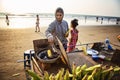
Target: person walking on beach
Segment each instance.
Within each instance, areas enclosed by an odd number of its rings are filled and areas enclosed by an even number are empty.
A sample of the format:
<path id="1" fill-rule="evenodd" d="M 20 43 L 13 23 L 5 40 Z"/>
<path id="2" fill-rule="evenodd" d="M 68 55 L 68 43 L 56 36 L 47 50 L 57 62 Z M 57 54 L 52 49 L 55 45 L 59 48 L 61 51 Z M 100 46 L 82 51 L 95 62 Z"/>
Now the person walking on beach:
<path id="1" fill-rule="evenodd" d="M 96 17 L 96 22 L 98 22 L 98 17 Z"/>
<path id="2" fill-rule="evenodd" d="M 103 24 L 103 16 L 101 19 L 101 24 Z"/>
<path id="3" fill-rule="evenodd" d="M 78 20 L 77 19 L 73 19 L 71 22 L 69 33 L 68 40 L 68 45 L 67 43 L 68 49 L 67 47 L 67 52 L 70 52 L 74 50 L 77 42 L 78 40 L 78 35 L 79 31 L 75 28 L 78 26 Z"/>
<path id="4" fill-rule="evenodd" d="M 35 32 L 38 32 L 36 31 L 40 32 L 39 22 L 40 18 L 39 20 L 39 15 L 36 15 L 37 19 L 36 20 L 36 25 Z"/>
<path id="5" fill-rule="evenodd" d="M 116 24 L 119 24 L 120 20 L 120 18 L 117 18 L 116 20 Z"/>
<path id="6" fill-rule="evenodd" d="M 55 20 L 52 22 L 50 24 L 48 28 L 45 32 L 45 34 L 48 40 L 48 42 L 53 43 L 55 42 L 55 36 L 57 36 L 60 40 L 62 43 L 65 50 L 67 50 L 67 41 L 68 43 L 66 36 L 65 35 L 68 30 L 68 25 L 67 21 L 63 20 L 64 14 L 64 12 L 62 8 L 58 7 L 55 12 Z"/>
<path id="7" fill-rule="evenodd" d="M 6 16 L 6 23 L 8 27 L 9 25 L 9 19 L 7 14 Z"/>

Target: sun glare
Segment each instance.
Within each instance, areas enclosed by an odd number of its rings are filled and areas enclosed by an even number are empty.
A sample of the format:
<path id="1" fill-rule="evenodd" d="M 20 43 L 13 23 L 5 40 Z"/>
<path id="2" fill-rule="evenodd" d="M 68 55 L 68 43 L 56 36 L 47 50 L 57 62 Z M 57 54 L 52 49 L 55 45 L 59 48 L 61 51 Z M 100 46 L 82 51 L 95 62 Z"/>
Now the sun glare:
<path id="1" fill-rule="evenodd" d="M 91 0 L 93 1 L 89 0 L 73 0 L 75 1 L 71 0 L 0 0 L 0 7 L 2 4 L 2 10 L 0 11 L 8 12 L 16 14 L 27 13 L 54 13 L 54 12 L 57 7 L 61 7 L 64 8 L 65 13 L 70 13 L 77 14 L 75 13 L 82 14 L 87 14 L 91 15 L 89 14 L 96 15 L 115 15 L 119 16 L 120 10 L 119 12 L 120 7 L 119 9 L 119 3 L 120 1 L 116 0 Z"/>
<path id="2" fill-rule="evenodd" d="M 8 12 L 17 14 L 21 13 L 25 13 L 27 8 L 28 8 L 27 3 L 26 1 L 29 1 L 27 0 L 22 1 L 24 0 L 3 0 L 2 4 L 5 11 Z"/>
<path id="3" fill-rule="evenodd" d="M 47 0 L 41 1 L 43 0 L 3 0 L 2 3 L 4 11 L 16 14 L 24 13 L 31 12 L 52 12 L 56 9 L 55 8 L 59 6 L 56 1 L 53 0 L 48 2 L 47 4 Z M 53 4 L 55 5 L 52 5 Z"/>

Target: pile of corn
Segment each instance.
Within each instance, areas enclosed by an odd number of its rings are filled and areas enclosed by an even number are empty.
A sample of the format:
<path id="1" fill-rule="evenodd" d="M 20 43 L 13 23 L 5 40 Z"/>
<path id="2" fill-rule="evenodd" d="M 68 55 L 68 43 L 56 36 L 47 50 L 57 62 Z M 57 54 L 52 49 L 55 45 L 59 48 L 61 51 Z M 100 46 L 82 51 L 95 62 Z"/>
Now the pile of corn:
<path id="1" fill-rule="evenodd" d="M 81 66 L 77 66 L 73 64 L 72 68 L 72 72 L 70 74 L 69 70 L 64 70 L 64 68 L 61 68 L 57 74 L 53 74 L 52 72 L 52 74 L 48 74 L 48 73 L 49 72 L 45 71 L 43 76 L 37 76 L 39 75 L 35 73 L 30 70 L 25 71 L 31 76 L 32 76 L 32 79 L 35 80 L 110 80 L 115 76 L 119 74 L 120 74 L 120 67 L 117 66 L 115 67 L 110 66 L 110 67 L 100 65 L 100 64 L 89 67 L 88 68 L 86 64 L 85 64 Z"/>

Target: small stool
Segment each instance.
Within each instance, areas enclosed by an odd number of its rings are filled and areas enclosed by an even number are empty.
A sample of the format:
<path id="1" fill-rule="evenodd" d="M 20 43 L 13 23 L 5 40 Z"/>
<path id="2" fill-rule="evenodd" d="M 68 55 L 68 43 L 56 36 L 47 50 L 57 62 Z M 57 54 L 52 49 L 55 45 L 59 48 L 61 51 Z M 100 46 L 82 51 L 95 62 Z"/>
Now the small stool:
<path id="1" fill-rule="evenodd" d="M 30 50 L 26 50 L 24 53 L 24 69 L 27 67 L 31 67 L 30 63 L 31 61 L 31 57 L 34 56 L 34 52 L 35 53 L 33 49 L 28 49 Z"/>

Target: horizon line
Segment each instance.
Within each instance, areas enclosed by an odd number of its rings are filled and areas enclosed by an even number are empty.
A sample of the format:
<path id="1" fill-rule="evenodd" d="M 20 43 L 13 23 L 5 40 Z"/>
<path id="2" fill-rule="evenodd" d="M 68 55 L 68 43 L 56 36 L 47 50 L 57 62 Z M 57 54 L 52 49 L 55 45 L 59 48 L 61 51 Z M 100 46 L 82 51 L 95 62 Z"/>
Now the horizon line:
<path id="1" fill-rule="evenodd" d="M 15 15 L 20 16 L 25 16 L 25 14 L 40 14 L 38 15 L 47 14 L 53 14 L 54 16 L 54 13 L 41 12 L 41 13 L 34 12 L 22 13 L 16 13 L 4 12 L 0 12 L 0 14 L 6 15 L 17 16 Z M 120 16 L 111 16 L 113 15 L 109 16 L 103 15 L 89 14 L 85 14 L 73 13 L 66 13 L 63 15 L 79 15 L 77 16 L 81 15 L 79 16 L 85 16 L 98 17 L 105 17 L 116 18 L 120 18 Z"/>

